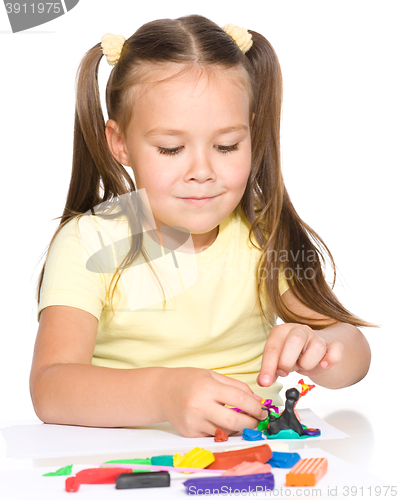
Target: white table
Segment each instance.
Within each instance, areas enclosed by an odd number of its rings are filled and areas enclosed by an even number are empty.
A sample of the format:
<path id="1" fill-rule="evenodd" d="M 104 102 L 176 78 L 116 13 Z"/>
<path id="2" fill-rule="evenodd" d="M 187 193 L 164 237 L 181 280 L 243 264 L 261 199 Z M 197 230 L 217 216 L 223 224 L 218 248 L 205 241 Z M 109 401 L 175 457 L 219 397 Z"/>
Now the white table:
<path id="1" fill-rule="evenodd" d="M 398 485 L 398 461 L 394 453 L 398 448 L 398 433 L 395 437 L 392 433 L 395 422 L 389 423 L 389 417 L 395 416 L 394 410 L 389 410 L 387 403 L 371 404 L 373 397 L 369 394 L 367 384 L 362 382 L 357 385 L 336 391 L 327 390 L 320 387 L 307 395 L 303 406 L 308 406 L 318 415 L 330 424 L 348 434 L 348 438 L 333 440 L 314 440 L 310 439 L 288 443 L 291 451 L 299 450 L 305 448 L 319 448 L 339 458 L 357 466 L 371 474 L 393 485 Z M 133 458 L 131 453 L 113 455 L 109 453 L 93 456 L 58 457 L 36 459 L 15 459 L 6 457 L 6 445 L 0 436 L 0 470 L 45 467 L 54 470 L 67 464 L 93 464 L 108 460 L 120 458 Z M 25 423 L 34 423 L 34 421 L 7 422 L 2 421 L 0 427 Z M 149 456 L 148 453 L 134 453 L 137 458 Z M 165 453 L 164 450 L 153 450 L 152 455 Z"/>

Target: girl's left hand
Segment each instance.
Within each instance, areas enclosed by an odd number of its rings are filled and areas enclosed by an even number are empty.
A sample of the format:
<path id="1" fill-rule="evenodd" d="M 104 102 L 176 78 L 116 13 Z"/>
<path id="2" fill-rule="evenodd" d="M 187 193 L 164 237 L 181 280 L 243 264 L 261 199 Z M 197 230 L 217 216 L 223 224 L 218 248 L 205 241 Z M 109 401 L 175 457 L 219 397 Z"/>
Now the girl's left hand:
<path id="1" fill-rule="evenodd" d="M 265 345 L 260 373 L 257 379 L 258 386 L 270 386 L 279 376 L 284 377 L 293 371 L 297 371 L 302 375 L 312 377 L 335 365 L 340 362 L 343 356 L 344 348 L 342 342 L 335 342 L 327 343 L 322 334 L 323 330 L 313 330 L 307 325 L 290 323 L 275 326 L 270 332 L 269 337 Z"/>

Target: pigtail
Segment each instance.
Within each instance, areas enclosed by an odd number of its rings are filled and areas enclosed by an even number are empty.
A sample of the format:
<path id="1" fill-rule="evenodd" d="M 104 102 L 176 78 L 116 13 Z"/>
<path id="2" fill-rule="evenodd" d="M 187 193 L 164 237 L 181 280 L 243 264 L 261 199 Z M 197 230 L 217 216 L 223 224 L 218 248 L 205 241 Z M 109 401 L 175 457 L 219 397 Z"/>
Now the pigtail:
<path id="1" fill-rule="evenodd" d="M 97 44 L 85 55 L 79 67 L 77 77 L 73 162 L 71 181 L 65 211 L 63 215 L 62 222 L 69 216 L 69 210 L 81 212 L 85 212 L 112 196 L 120 195 L 136 189 L 133 181 L 125 169 L 110 153 L 105 136 L 105 123 L 102 111 L 98 85 L 98 67 L 103 54 L 101 48 L 101 44 Z M 100 193 L 100 178 L 103 184 L 104 193 L 101 200 Z"/>
<path id="2" fill-rule="evenodd" d="M 279 291 L 279 276 L 283 275 L 295 297 L 306 306 L 320 314 L 330 317 L 337 321 L 359 326 L 375 326 L 353 315 L 342 305 L 325 280 L 323 268 L 326 262 L 324 254 L 327 255 L 334 273 L 333 288 L 336 280 L 336 266 L 331 253 L 321 237 L 300 218 L 294 208 L 284 184 L 281 170 L 280 147 L 280 127 L 282 96 L 282 76 L 278 59 L 270 43 L 261 34 L 251 31 L 253 41 L 253 45 L 246 55 L 250 62 L 254 72 L 255 88 L 254 111 L 256 115 L 252 129 L 252 169 L 241 205 L 251 225 L 250 240 L 253 245 L 257 246 L 252 240 L 253 233 L 262 251 L 258 266 L 258 291 L 259 301 L 264 317 L 271 324 L 273 320 L 273 312 L 286 322 L 305 323 L 316 329 L 324 327 L 323 321 L 296 315 L 285 306 Z M 264 310 L 261 297 L 265 298 L 269 306 Z"/>
<path id="3" fill-rule="evenodd" d="M 257 83 L 254 92 L 254 109 L 255 117 L 251 131 L 252 141 L 252 167 L 246 192 L 241 203 L 250 222 L 259 221 L 252 230 L 262 249 L 266 244 L 265 226 L 260 223 L 266 213 L 269 220 L 277 220 L 282 209 L 284 184 L 281 173 L 280 162 L 280 123 L 282 96 L 282 79 L 280 66 L 273 48 L 263 36 L 253 31 L 249 31 L 252 36 L 253 44 L 247 55 L 253 70 L 253 81 Z"/>

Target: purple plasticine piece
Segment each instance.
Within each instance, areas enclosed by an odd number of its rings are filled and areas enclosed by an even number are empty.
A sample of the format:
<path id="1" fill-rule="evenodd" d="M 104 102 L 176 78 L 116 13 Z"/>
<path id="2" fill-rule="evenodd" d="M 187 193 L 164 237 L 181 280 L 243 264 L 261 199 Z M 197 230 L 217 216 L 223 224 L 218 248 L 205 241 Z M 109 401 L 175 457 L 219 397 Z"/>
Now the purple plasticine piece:
<path id="1" fill-rule="evenodd" d="M 321 435 L 321 433 L 320 429 L 312 428 L 306 428 L 308 429 L 304 429 L 304 434 L 310 436 L 317 436 Z"/>
<path id="2" fill-rule="evenodd" d="M 213 494 L 217 493 L 217 491 L 224 493 L 240 491 L 253 492 L 272 490 L 274 489 L 274 477 L 272 473 L 263 473 L 258 474 L 239 476 L 220 476 L 197 478 L 188 479 L 183 484 L 186 486 L 188 495 L 193 495 L 208 494 L 208 489 Z"/>
<path id="3" fill-rule="evenodd" d="M 267 408 L 270 409 L 272 409 L 275 413 L 279 413 L 279 408 L 272 404 L 272 400 L 270 399 L 266 399 L 262 405 Z"/>

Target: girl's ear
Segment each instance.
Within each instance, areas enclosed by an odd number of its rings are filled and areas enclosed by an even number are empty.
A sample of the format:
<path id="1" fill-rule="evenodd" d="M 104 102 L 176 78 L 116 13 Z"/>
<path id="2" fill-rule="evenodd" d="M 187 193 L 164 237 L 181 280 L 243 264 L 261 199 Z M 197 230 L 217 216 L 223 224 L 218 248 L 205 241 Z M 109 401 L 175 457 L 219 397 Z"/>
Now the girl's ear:
<path id="1" fill-rule="evenodd" d="M 114 158 L 120 163 L 125 166 L 130 166 L 129 161 L 128 155 L 126 150 L 124 138 L 123 137 L 116 122 L 110 119 L 106 124 L 105 133 L 108 145 L 109 148 Z"/>

